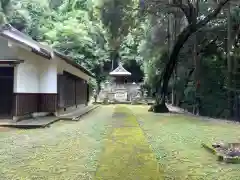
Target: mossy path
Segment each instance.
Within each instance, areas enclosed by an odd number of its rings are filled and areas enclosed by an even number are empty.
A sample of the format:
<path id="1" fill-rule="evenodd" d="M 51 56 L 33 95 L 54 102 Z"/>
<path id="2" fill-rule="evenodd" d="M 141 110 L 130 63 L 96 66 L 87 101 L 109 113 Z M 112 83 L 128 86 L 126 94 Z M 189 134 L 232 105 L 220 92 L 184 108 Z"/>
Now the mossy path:
<path id="1" fill-rule="evenodd" d="M 112 129 L 107 136 L 105 142 L 105 147 L 100 157 L 100 161 L 97 170 L 95 180 L 121 180 L 123 179 L 128 180 L 162 180 L 158 165 L 155 155 L 152 151 L 150 146 L 147 141 L 141 128 L 140 127 L 136 118 L 127 108 L 117 106 L 113 114 Z"/>

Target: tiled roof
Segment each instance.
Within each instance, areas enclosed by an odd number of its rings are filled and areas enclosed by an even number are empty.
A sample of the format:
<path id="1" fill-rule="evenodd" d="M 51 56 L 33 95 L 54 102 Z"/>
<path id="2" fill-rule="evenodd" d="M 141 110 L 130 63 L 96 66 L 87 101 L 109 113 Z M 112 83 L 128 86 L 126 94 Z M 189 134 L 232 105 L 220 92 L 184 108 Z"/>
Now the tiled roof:
<path id="1" fill-rule="evenodd" d="M 80 65 L 78 64 L 68 56 L 65 55 L 55 50 L 48 46 L 42 44 L 34 40 L 29 36 L 19 31 L 13 27 L 9 24 L 5 24 L 5 25 L 0 26 L 0 36 L 1 36 L 12 41 L 24 46 L 30 49 L 34 53 L 48 59 L 52 59 L 54 55 L 58 56 L 58 57 L 66 62 L 71 65 L 79 69 L 79 70 L 92 77 L 94 77 L 94 75 L 89 71 Z"/>
<path id="2" fill-rule="evenodd" d="M 44 57 L 48 59 L 51 59 L 51 52 L 46 49 L 39 43 L 35 41 L 30 37 L 19 31 L 13 27 L 9 24 L 6 24 L 0 27 L 0 36 L 11 40 L 28 48 L 32 50 L 32 52 Z"/>
<path id="3" fill-rule="evenodd" d="M 124 75 L 128 76 L 132 74 L 126 70 L 122 65 L 120 62 L 119 65 L 116 69 L 111 72 L 110 71 L 110 75 L 114 75 L 112 76 L 116 75 L 120 76 L 121 74 L 123 76 Z"/>

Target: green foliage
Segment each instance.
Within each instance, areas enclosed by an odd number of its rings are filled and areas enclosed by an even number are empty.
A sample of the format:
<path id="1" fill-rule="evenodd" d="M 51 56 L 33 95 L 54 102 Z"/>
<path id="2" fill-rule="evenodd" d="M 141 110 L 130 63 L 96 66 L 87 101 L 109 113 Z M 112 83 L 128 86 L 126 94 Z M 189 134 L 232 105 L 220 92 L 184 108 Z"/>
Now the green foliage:
<path id="1" fill-rule="evenodd" d="M 129 48 L 124 48 L 127 47 L 123 45 L 124 41 L 128 41 L 131 39 L 130 34 L 131 29 L 135 26 L 136 19 L 134 19 L 135 15 L 135 11 L 132 10 L 132 8 L 136 7 L 136 1 L 132 0 L 100 0 L 95 3 L 95 8 L 99 10 L 98 15 L 105 28 L 107 32 L 107 40 L 109 44 L 110 50 L 111 48 L 110 57 L 113 62 L 113 64 L 117 63 L 122 54 L 125 57 L 121 57 L 123 58 L 132 59 L 137 55 L 133 55 L 129 50 Z M 124 53 L 119 54 L 120 49 L 125 51 Z M 130 54 L 127 57 L 126 54 Z"/>
<path id="2" fill-rule="evenodd" d="M 145 79 L 145 83 L 147 84 L 154 90 L 160 86 L 160 74 L 164 67 L 164 65 L 168 59 L 168 52 L 167 54 L 166 50 L 162 50 L 160 55 L 160 53 L 158 53 L 157 57 L 156 55 L 151 58 L 153 59 L 148 59 L 150 60 L 144 62 L 144 70 L 146 74 Z"/>
<path id="3" fill-rule="evenodd" d="M 134 1 L 132 0 L 101 0 L 98 6 L 100 10 L 101 19 L 104 25 L 107 29 L 110 34 L 110 38 L 117 39 L 117 38 L 121 38 L 127 35 L 129 31 L 129 29 L 134 22 L 134 20 L 132 16 L 133 15 L 132 11 L 128 10 L 128 7 L 134 7 Z"/>
<path id="4" fill-rule="evenodd" d="M 104 63 L 104 62 L 109 60 L 108 55 L 108 45 L 105 39 L 105 32 L 101 24 L 90 20 L 89 16 L 87 11 L 79 10 L 74 10 L 74 11 L 67 13 L 62 17 L 61 21 L 55 20 L 57 21 L 52 21 L 52 25 L 49 27 L 45 27 L 44 31 L 46 32 L 45 36 L 48 41 L 50 40 L 52 45 L 60 51 L 72 57 L 75 61 L 94 72 L 97 78 L 101 77 L 102 72 L 98 70 Z"/>
<path id="5" fill-rule="evenodd" d="M 93 95 L 93 91 L 97 88 L 97 83 L 96 79 L 92 78 L 91 78 L 89 82 L 88 82 L 90 90 L 90 97 Z"/>
<path id="6" fill-rule="evenodd" d="M 9 23 L 13 25 L 13 26 L 21 31 L 23 31 L 28 34 L 34 39 L 38 41 L 42 41 L 43 39 L 43 34 L 41 31 L 41 26 L 43 26 L 49 20 L 51 19 L 49 17 L 51 13 L 47 1 L 43 1 L 29 0 L 17 1 L 19 0 L 12 0 L 12 5 L 13 3 L 14 10 L 9 18 Z"/>
<path id="7" fill-rule="evenodd" d="M 7 17 L 9 13 L 12 9 L 11 8 L 11 1 L 9 0 L 0 0 L 0 24 L 3 24 L 7 22 Z"/>

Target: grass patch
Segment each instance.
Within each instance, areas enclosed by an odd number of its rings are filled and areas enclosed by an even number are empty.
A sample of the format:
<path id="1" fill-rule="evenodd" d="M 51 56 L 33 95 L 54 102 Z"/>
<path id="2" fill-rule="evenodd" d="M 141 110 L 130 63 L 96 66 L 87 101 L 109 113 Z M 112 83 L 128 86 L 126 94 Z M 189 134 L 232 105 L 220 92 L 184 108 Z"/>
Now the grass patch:
<path id="1" fill-rule="evenodd" d="M 240 165 L 238 164 L 227 164 L 216 161 L 216 157 L 205 150 L 201 145 L 203 143 L 208 144 L 212 144 L 216 142 L 236 142 L 240 136 L 239 125 L 219 121 L 206 121 L 202 119 L 182 115 L 166 114 L 155 114 L 147 111 L 149 108 L 141 106 L 132 106 L 131 109 L 139 118 L 139 122 L 149 142 L 152 146 L 154 151 L 161 166 L 164 171 L 164 179 L 191 180 L 212 180 L 216 179 L 221 180 L 234 180 L 239 179 Z"/>
<path id="2" fill-rule="evenodd" d="M 32 179 L 51 180 L 57 179 L 62 180 L 89 180 L 94 178 L 96 173 L 96 179 L 125 179 L 150 179 L 181 180 L 239 180 L 240 164 L 228 164 L 216 161 L 216 157 L 201 147 L 202 143 L 208 145 L 217 142 L 236 142 L 240 136 L 239 125 L 230 123 L 215 121 L 207 121 L 193 117 L 181 115 L 167 114 L 156 114 L 148 112 L 148 106 L 134 106 L 127 105 L 117 106 L 111 105 L 101 107 L 90 114 L 82 118 L 82 121 L 76 122 L 60 122 L 53 124 L 50 128 L 33 130 L 17 130 L 1 131 L 0 136 L 0 179 L 9 180 L 28 180 Z M 124 116 L 112 116 L 117 113 L 124 114 Z"/>
<path id="3" fill-rule="evenodd" d="M 239 164 L 240 162 L 240 157 L 223 157 L 224 162 L 235 164 Z"/>
<path id="4" fill-rule="evenodd" d="M 216 156 L 218 161 L 224 161 L 224 155 L 219 153 L 218 153 L 216 149 L 211 146 L 213 145 L 207 145 L 209 144 L 202 143 L 202 147 L 204 148 L 211 153 Z"/>
<path id="5" fill-rule="evenodd" d="M 45 180 L 53 180 L 57 179 L 62 180 L 89 180 L 94 178 L 94 177 L 98 162 L 98 156 L 101 152 L 104 144 L 104 138 L 110 127 L 109 125 L 112 120 L 112 107 L 102 107 L 83 117 L 81 121 L 77 122 L 61 122 L 54 124 L 49 128 L 44 129 L 26 130 L 17 130 L 6 132 L 1 132 L 0 137 L 0 180 L 30 180 L 34 179 Z"/>
<path id="6" fill-rule="evenodd" d="M 203 143 L 202 142 L 202 147 L 203 147 L 210 152 L 215 155 L 217 154 L 217 151 L 210 145 Z"/>

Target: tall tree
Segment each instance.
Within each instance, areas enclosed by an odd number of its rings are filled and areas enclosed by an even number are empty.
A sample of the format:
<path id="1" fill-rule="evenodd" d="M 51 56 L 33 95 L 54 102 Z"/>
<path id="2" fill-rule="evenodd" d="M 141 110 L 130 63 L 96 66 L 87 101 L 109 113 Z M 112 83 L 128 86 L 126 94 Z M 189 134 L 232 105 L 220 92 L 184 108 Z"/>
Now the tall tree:
<path id="1" fill-rule="evenodd" d="M 180 8 L 183 12 L 188 22 L 188 24 L 182 31 L 179 35 L 171 53 L 168 63 L 167 63 L 163 72 L 161 76 L 162 84 L 160 96 L 157 98 L 156 103 L 150 110 L 152 110 L 155 112 L 168 112 L 168 108 L 166 106 L 165 101 L 165 97 L 167 93 L 169 81 L 177 64 L 178 60 L 178 56 L 180 51 L 185 43 L 189 38 L 190 36 L 206 25 L 218 15 L 225 4 L 226 4 L 231 0 L 221 0 L 217 5 L 217 7 L 204 18 L 197 21 L 195 21 L 195 16 L 192 16 L 193 13 L 196 12 L 196 8 L 193 4 L 193 3 L 189 1 L 185 3 L 181 1 L 175 1 L 172 5 L 172 6 Z"/>
<path id="2" fill-rule="evenodd" d="M 3 24 L 7 22 L 7 17 L 11 11 L 11 0 L 0 0 L 0 24 Z"/>
<path id="3" fill-rule="evenodd" d="M 123 40 L 128 34 L 131 27 L 134 23 L 133 12 L 135 11 L 129 10 L 129 7 L 134 7 L 135 5 L 133 0 L 100 0 L 96 6 L 96 8 L 100 10 L 100 14 L 101 20 L 107 30 L 108 34 L 108 42 L 111 49 L 110 56 L 111 61 L 112 59 L 112 69 L 115 68 L 120 58 L 119 51 Z"/>

